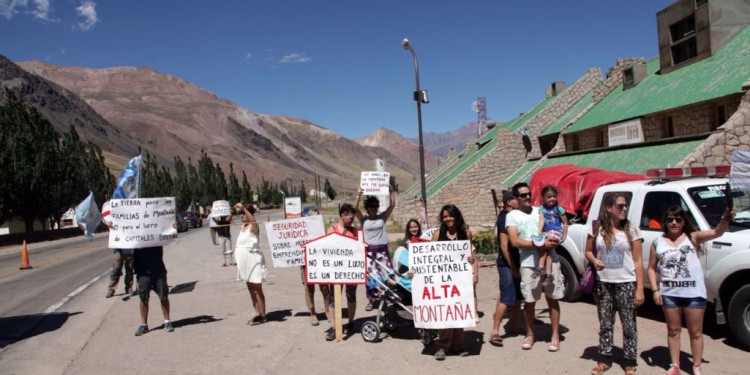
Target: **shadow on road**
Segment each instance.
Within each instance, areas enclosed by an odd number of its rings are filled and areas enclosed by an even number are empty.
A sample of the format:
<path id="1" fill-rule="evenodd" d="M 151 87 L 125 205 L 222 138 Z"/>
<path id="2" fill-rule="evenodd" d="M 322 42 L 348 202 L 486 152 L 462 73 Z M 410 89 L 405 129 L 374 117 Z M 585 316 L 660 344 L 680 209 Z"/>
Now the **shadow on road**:
<path id="1" fill-rule="evenodd" d="M 177 328 L 197 324 L 211 323 L 223 320 L 222 318 L 217 319 L 210 315 L 201 315 L 193 317 L 177 320 L 172 322 L 174 327 Z M 157 329 L 163 329 L 163 323 L 161 326 L 154 328 Z"/>
<path id="2" fill-rule="evenodd" d="M 287 320 L 286 318 L 293 315 L 292 314 L 291 309 L 287 309 L 283 310 L 279 310 L 266 313 L 266 317 L 268 321 L 272 322 L 274 321 L 278 322 L 282 322 Z"/>
<path id="3" fill-rule="evenodd" d="M 173 287 L 172 288 L 169 292 L 169 294 L 175 294 L 182 293 L 191 292 L 195 289 L 195 285 L 196 285 L 198 281 L 195 281 L 191 282 L 179 284 Z"/>
<path id="4" fill-rule="evenodd" d="M 37 314 L 0 318 L 0 349 L 1 349 L 13 343 L 42 334 L 56 330 L 63 326 L 70 316 L 81 314 L 83 312 L 66 313 L 68 312 L 59 312 L 48 314 Z"/>

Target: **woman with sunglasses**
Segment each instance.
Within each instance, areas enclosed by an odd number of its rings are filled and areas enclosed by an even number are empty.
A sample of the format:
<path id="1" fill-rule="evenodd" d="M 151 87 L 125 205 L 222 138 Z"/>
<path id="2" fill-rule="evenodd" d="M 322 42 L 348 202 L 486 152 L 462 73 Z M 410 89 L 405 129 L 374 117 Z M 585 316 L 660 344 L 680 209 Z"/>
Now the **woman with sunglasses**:
<path id="1" fill-rule="evenodd" d="M 601 211 L 596 222 L 596 227 L 587 237 L 585 257 L 597 270 L 597 279 L 594 294 L 600 325 L 599 334 L 598 363 L 591 371 L 591 375 L 599 375 L 610 369 L 612 365 L 613 336 L 615 321 L 615 313 L 619 312 L 623 331 L 624 375 L 635 375 L 637 363 L 637 341 L 636 308 L 644 302 L 642 255 L 642 238 L 637 228 L 629 223 L 627 218 L 628 204 L 626 196 L 622 193 L 606 193 L 603 198 Z"/>
<path id="2" fill-rule="evenodd" d="M 373 196 L 369 196 L 365 199 L 364 206 L 366 212 L 364 216 L 359 209 L 359 202 L 363 191 L 360 187 L 358 197 L 354 207 L 356 208 L 356 217 L 360 221 L 364 235 L 365 243 L 368 243 L 367 252 L 367 256 L 386 264 L 390 268 L 392 265 L 388 245 L 388 234 L 386 230 L 386 224 L 395 206 L 395 197 L 389 189 L 389 205 L 386 210 L 378 214 L 380 203 L 377 197 Z M 373 308 L 372 299 L 369 289 L 366 289 L 366 296 L 368 299 L 368 303 L 364 309 L 370 312 Z"/>
<path id="3" fill-rule="evenodd" d="M 727 209 L 716 228 L 698 232 L 688 219 L 686 212 L 678 205 L 669 208 L 662 222 L 663 235 L 656 239 L 651 245 L 648 269 L 648 275 L 655 303 L 663 308 L 667 325 L 668 343 L 671 363 L 666 373 L 668 375 L 679 375 L 680 336 L 682 328 L 682 317 L 684 313 L 690 340 L 694 375 L 702 375 L 701 365 L 703 350 L 702 326 L 706 305 L 706 290 L 704 277 L 699 257 L 702 252 L 700 245 L 705 242 L 720 237 L 728 228 L 728 223 L 734 216 L 734 210 Z M 660 278 L 657 282 L 657 272 Z"/>

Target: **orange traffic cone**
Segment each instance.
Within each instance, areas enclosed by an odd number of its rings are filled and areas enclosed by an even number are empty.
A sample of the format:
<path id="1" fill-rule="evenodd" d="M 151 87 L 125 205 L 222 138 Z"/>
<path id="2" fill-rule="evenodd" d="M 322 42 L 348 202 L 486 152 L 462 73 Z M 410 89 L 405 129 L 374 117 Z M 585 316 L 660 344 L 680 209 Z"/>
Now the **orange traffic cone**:
<path id="1" fill-rule="evenodd" d="M 28 251 L 27 245 L 25 240 L 23 241 L 22 250 L 22 263 L 20 268 L 21 270 L 30 269 L 33 267 L 30 265 Z"/>

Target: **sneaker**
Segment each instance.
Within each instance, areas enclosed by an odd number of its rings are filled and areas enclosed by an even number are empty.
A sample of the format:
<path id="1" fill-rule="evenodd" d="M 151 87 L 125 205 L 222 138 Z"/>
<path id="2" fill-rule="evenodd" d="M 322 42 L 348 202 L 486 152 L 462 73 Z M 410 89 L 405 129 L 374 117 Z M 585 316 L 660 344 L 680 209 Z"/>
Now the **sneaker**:
<path id="1" fill-rule="evenodd" d="M 681 374 L 680 370 L 679 365 L 675 364 L 670 364 L 670 366 L 668 370 L 666 371 L 665 375 L 679 375 Z"/>
<path id="2" fill-rule="evenodd" d="M 700 365 L 696 367 L 693 367 L 693 375 L 702 375 L 702 369 Z"/>
<path id="3" fill-rule="evenodd" d="M 560 350 L 560 343 L 559 338 L 553 338 L 548 348 L 548 351 L 552 352 L 556 352 Z"/>
<path id="4" fill-rule="evenodd" d="M 326 336 L 325 337 L 326 341 L 333 341 L 335 338 L 335 331 L 333 328 L 329 328 L 326 332 Z"/>
<path id="5" fill-rule="evenodd" d="M 368 302 L 368 303 L 365 308 L 365 311 L 369 311 L 373 310 L 374 307 L 373 306 L 372 302 Z"/>
<path id="6" fill-rule="evenodd" d="M 108 292 L 106 294 L 105 298 L 109 298 L 114 296 L 114 290 L 108 290 Z"/>
<path id="7" fill-rule="evenodd" d="M 522 349 L 526 350 L 530 350 L 533 347 L 534 343 L 534 336 L 526 336 L 523 341 L 522 345 Z"/>
<path id="8" fill-rule="evenodd" d="M 442 361 L 446 359 L 446 354 L 444 350 L 442 349 L 438 349 L 434 355 L 435 359 L 439 361 Z"/>
<path id="9" fill-rule="evenodd" d="M 173 324 L 170 322 L 165 322 L 164 326 L 164 330 L 167 332 L 173 332 L 174 330 Z"/>
<path id="10" fill-rule="evenodd" d="M 135 333 L 135 336 L 140 336 L 148 332 L 148 328 L 147 325 L 140 325 Z"/>

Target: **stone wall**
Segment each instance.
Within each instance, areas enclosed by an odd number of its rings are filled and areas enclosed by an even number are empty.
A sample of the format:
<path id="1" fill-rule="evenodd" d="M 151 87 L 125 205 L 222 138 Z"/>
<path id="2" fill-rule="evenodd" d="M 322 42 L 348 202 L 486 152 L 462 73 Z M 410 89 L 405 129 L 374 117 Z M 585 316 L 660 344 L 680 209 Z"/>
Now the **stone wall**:
<path id="1" fill-rule="evenodd" d="M 729 119 L 697 149 L 677 165 L 680 167 L 690 166 L 719 165 L 729 165 L 731 161 L 731 152 L 735 150 L 750 151 L 750 90 L 750 79 L 743 84 L 742 89 L 745 93 L 742 98 L 737 109 Z"/>
<path id="2" fill-rule="evenodd" d="M 538 137 L 544 130 L 552 124 L 595 87 L 602 83 L 602 78 L 601 70 L 597 68 L 590 68 L 586 74 L 560 94 L 543 110 L 538 113 L 523 126 L 529 130 L 529 135 L 532 141 L 532 149 L 528 156 L 531 158 L 537 158 L 542 156 L 540 147 Z"/>

